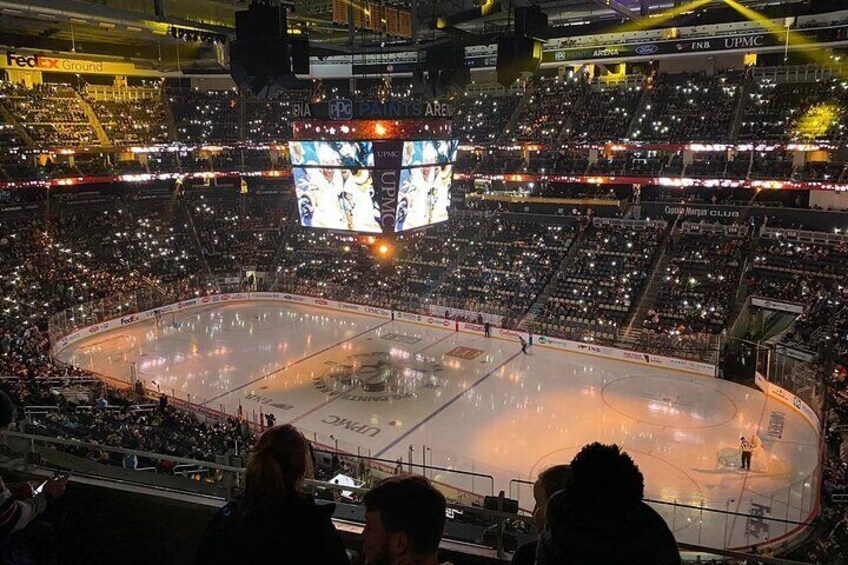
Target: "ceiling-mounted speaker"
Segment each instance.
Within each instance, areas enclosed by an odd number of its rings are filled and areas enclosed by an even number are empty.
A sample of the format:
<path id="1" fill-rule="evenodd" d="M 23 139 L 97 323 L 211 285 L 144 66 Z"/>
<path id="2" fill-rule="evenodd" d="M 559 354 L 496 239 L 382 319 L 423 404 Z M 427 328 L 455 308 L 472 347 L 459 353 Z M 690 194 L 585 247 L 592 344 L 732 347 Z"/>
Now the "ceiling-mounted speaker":
<path id="1" fill-rule="evenodd" d="M 548 17 L 539 6 L 530 6 L 528 7 L 519 7 L 515 8 L 515 35 L 542 40 L 548 39 Z"/>
<path id="2" fill-rule="evenodd" d="M 437 83 L 438 96 L 441 96 L 454 93 L 462 93 L 471 81 L 471 73 L 469 68 L 464 65 L 464 60 L 462 66 L 440 71 Z"/>
<path id="3" fill-rule="evenodd" d="M 230 44 L 230 74 L 239 87 L 248 89 L 259 98 L 273 96 L 278 91 L 293 85 L 295 81 L 294 74 L 309 74 L 309 48 L 308 39 L 304 37 L 292 37 L 288 35 L 285 7 L 259 3 L 252 3 L 248 9 L 236 13 L 236 40 Z"/>
<path id="4" fill-rule="evenodd" d="M 498 48 L 496 70 L 498 83 L 506 87 L 511 85 L 525 72 L 535 72 L 539 68 L 542 58 L 542 42 L 533 38 L 505 36 L 498 39 Z"/>

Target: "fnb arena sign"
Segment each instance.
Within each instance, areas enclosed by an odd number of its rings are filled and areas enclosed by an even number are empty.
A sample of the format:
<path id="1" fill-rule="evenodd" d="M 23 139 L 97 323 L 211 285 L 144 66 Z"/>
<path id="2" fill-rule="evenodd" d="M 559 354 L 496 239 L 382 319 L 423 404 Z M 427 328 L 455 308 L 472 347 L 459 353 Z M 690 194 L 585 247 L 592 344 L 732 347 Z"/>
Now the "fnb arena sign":
<path id="1" fill-rule="evenodd" d="M 84 74 L 132 74 L 136 71 L 135 64 L 123 63 L 77 59 L 71 59 L 49 56 L 38 53 L 31 53 L 23 54 L 13 51 L 6 51 L 5 56 L 1 59 L 3 68 L 10 70 L 54 72 L 66 72 Z"/>

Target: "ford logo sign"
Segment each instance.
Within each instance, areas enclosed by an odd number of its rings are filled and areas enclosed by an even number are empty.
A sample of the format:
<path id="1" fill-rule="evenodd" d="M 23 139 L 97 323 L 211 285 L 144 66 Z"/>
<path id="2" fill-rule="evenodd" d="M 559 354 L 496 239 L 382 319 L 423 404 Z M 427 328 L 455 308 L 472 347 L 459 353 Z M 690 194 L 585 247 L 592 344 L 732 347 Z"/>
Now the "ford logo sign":
<path id="1" fill-rule="evenodd" d="M 646 45 L 640 46 L 635 50 L 637 54 L 642 55 L 651 55 L 659 51 L 659 47 L 656 45 L 650 44 L 652 45 Z"/>

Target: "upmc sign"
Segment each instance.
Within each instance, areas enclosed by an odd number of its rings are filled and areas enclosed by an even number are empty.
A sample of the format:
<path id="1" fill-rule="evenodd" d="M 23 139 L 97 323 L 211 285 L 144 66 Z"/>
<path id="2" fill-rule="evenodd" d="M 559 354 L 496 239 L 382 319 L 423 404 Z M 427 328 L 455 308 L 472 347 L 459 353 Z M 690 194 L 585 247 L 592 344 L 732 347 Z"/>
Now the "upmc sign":
<path id="1" fill-rule="evenodd" d="M 38 53 L 24 54 L 9 50 L 0 61 L 0 67 L 11 70 L 54 72 L 65 72 L 79 74 L 139 74 L 134 64 L 76 59 L 70 59 L 48 56 Z"/>
<path id="2" fill-rule="evenodd" d="M 658 57 L 677 54 L 738 51 L 785 47 L 785 35 L 765 33 L 749 33 L 716 37 L 703 37 L 695 39 L 666 40 L 653 42 L 608 45 L 553 49 L 543 54 L 543 62 L 568 62 L 636 58 Z M 790 43 L 790 49 L 804 49 L 815 44 L 830 43 L 844 43 L 848 38 L 848 26 L 841 25 L 814 30 L 804 31 L 804 38 L 809 44 Z"/>
<path id="3" fill-rule="evenodd" d="M 397 206 L 397 194 L 399 186 L 399 172 L 398 168 L 401 163 L 403 142 L 396 140 L 384 141 L 373 142 L 374 163 L 376 168 L 373 178 L 375 186 L 376 197 L 379 198 L 381 223 L 384 229 L 392 231 L 395 229 Z"/>

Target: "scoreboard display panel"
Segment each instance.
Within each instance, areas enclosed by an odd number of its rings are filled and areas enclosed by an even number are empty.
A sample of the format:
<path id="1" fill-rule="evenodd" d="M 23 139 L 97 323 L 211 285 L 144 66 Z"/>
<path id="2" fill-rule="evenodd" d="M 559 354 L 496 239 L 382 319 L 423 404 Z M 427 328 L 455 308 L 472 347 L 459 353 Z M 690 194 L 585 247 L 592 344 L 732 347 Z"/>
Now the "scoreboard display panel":
<path id="1" fill-rule="evenodd" d="M 449 214 L 451 179 L 458 146 L 457 140 L 368 140 L 301 140 L 288 142 L 301 225 L 307 227 L 366 234 L 397 233 L 420 228 L 448 220 Z"/>

